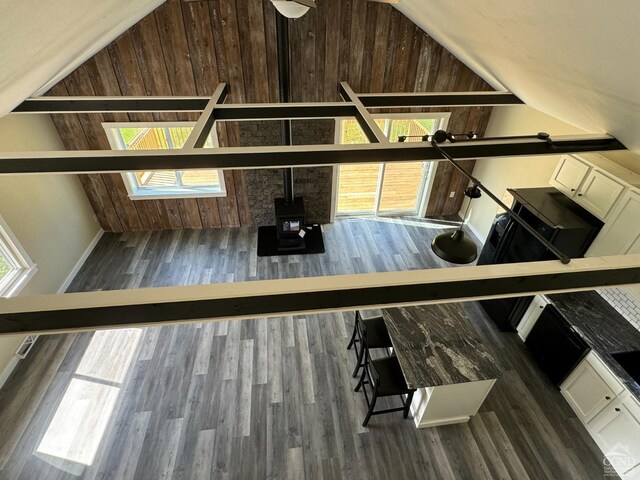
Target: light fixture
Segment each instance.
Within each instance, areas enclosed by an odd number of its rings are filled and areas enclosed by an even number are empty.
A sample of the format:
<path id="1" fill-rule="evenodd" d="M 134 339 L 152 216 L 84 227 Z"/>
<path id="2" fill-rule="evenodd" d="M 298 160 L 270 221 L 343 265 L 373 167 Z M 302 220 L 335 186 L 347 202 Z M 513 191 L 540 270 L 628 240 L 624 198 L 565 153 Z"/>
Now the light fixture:
<path id="1" fill-rule="evenodd" d="M 308 12 L 309 8 L 315 8 L 315 4 L 313 0 L 271 0 L 273 4 L 280 14 L 287 18 L 294 19 L 301 17 Z"/>
<path id="2" fill-rule="evenodd" d="M 472 199 L 481 197 L 481 191 L 476 183 L 467 188 L 464 193 L 469 199 L 463 221 L 457 230 L 452 233 L 448 232 L 437 235 L 432 242 L 432 249 L 434 253 L 447 262 L 459 264 L 467 264 L 473 262 L 477 257 L 477 246 L 469 237 L 465 236 L 464 232 L 462 228 L 467 217 Z"/>
<path id="3" fill-rule="evenodd" d="M 431 137 L 431 146 L 443 156 L 450 164 L 471 181 L 472 185 L 466 189 L 464 193 L 470 200 L 463 218 L 466 220 L 472 198 L 480 198 L 482 191 L 506 212 L 512 220 L 528 232 L 551 252 L 564 264 L 568 264 L 571 258 L 559 250 L 537 231 L 489 190 L 476 178 L 459 165 L 454 158 L 438 144 L 447 142 L 454 143 L 460 137 L 466 141 L 474 141 L 477 137 L 473 131 L 463 134 L 455 134 L 438 129 Z M 474 242 L 465 236 L 462 230 L 464 219 L 457 231 L 451 233 L 444 233 L 437 236 L 432 243 L 432 249 L 439 257 L 452 263 L 465 264 L 474 261 L 477 256 L 477 248 Z M 548 146 L 553 147 L 553 141 L 548 133 L 540 132 L 536 135 L 522 136 L 516 138 L 535 138 L 545 141 Z"/>

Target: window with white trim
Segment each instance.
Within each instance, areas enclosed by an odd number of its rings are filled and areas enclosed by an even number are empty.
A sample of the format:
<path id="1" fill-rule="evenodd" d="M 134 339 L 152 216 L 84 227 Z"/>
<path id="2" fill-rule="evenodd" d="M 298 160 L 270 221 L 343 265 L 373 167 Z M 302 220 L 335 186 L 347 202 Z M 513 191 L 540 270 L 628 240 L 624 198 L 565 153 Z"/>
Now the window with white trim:
<path id="1" fill-rule="evenodd" d="M 127 172 L 122 174 L 130 198 L 136 199 L 191 198 L 221 196 L 226 196 L 224 178 L 222 170 L 214 169 L 192 169 L 188 170 L 167 170 Z M 119 124 L 109 123 L 103 124 L 112 149 L 127 150 L 170 149 L 181 149 L 196 123 L 190 122 L 182 122 L 168 123 L 161 123 L 124 123 Z M 210 136 L 205 144 L 204 148 L 217 148 L 215 137 Z"/>
<path id="2" fill-rule="evenodd" d="M 0 216 L 0 297 L 7 297 L 16 295 L 33 275 L 36 271 L 36 267 L 12 233 L 2 218 Z"/>

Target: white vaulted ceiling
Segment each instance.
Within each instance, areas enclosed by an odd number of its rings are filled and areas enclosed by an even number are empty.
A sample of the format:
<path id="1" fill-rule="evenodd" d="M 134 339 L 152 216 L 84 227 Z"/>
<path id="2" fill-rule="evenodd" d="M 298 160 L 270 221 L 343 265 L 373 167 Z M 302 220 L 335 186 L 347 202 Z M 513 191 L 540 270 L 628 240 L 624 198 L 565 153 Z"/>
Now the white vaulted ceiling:
<path id="1" fill-rule="evenodd" d="M 18 1 L 0 0 L 0 90 L 0 117 L 7 114 L 27 97 L 44 92 L 142 18 L 161 4 L 165 0 L 102 0 L 98 1 L 78 0 L 22 0 Z"/>
<path id="2" fill-rule="evenodd" d="M 549 0 L 489 0 L 482 2 L 467 0 L 401 0 L 397 8 L 496 88 L 510 89 L 532 107 L 588 131 L 609 133 L 617 137 L 629 148 L 640 152 L 640 9 L 636 0 L 605 2 L 601 0 L 568 0 L 561 2 Z M 104 0 L 97 2 L 78 0 L 58 0 L 54 1 L 26 0 L 15 2 L 0 0 L 2 11 L 0 19 L 0 116 L 7 114 L 27 96 L 40 94 L 163 2 L 163 0 Z"/>
<path id="3" fill-rule="evenodd" d="M 587 131 L 609 133 L 617 137 L 630 149 L 640 152 L 640 5 L 637 0 L 621 0 L 613 2 L 598 0 L 489 0 L 480 2 L 469 0 L 401 0 L 397 8 L 496 88 L 505 88 L 515 93 L 530 106 Z"/>

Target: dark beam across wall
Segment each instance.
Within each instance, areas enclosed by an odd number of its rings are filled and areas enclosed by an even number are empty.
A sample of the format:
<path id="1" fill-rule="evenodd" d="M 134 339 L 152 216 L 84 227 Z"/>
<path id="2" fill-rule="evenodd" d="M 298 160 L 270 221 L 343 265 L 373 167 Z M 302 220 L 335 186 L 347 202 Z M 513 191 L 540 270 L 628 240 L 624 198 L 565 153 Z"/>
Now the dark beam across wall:
<path id="1" fill-rule="evenodd" d="M 356 275 L 348 275 L 280 280 L 242 282 L 238 283 L 140 289 L 133 291 L 111 291 L 9 298 L 0 300 L 0 335 L 23 333 L 49 333 L 137 325 L 148 326 L 168 323 L 238 319 L 396 306 L 411 304 L 438 303 L 591 289 L 599 287 L 640 283 L 640 255 L 576 259 L 566 266 L 557 261 L 528 262 L 525 270 L 521 264 L 490 265 Z"/>
<path id="2" fill-rule="evenodd" d="M 216 168 L 234 170 L 261 168 L 322 166 L 361 163 L 429 161 L 444 161 L 442 154 L 428 143 L 388 143 L 382 144 L 309 145 L 204 149 L 115 151 L 39 152 L 18 152 L 0 153 L 0 173 L 56 173 L 117 172 L 131 170 L 151 170 Z M 535 137 L 526 138 L 477 140 L 444 144 L 438 147 L 457 160 L 561 154 L 626 149 L 623 145 L 613 137 L 606 135 L 586 134 L 554 137 L 552 143 Z"/>
<path id="3" fill-rule="evenodd" d="M 210 101 L 210 97 L 156 97 L 152 96 L 140 97 L 48 97 L 29 98 L 14 109 L 12 113 L 93 113 L 168 112 L 199 112 L 204 111 Z M 413 93 L 389 93 L 357 94 L 363 106 L 369 108 L 415 108 L 512 105 L 524 103 L 511 92 Z M 306 115 L 316 117 L 321 116 L 324 112 L 326 117 L 347 116 L 355 116 L 357 111 L 351 106 L 340 103 L 327 105 L 327 102 L 319 103 L 297 103 L 271 104 L 270 111 L 277 105 L 282 108 L 282 117 L 291 118 L 302 118 Z M 224 113 L 216 118 L 225 120 L 254 119 L 262 113 L 264 103 L 238 105 L 218 105 L 217 109 Z M 341 107 L 342 111 L 325 111 Z"/>

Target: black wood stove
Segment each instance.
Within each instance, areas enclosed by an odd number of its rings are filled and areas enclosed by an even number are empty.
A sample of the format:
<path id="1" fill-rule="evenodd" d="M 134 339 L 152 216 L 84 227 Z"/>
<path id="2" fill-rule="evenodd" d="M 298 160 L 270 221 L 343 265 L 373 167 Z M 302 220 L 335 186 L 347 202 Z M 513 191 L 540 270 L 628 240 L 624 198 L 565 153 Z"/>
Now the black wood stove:
<path id="1" fill-rule="evenodd" d="M 304 198 L 297 197 L 291 201 L 287 202 L 285 198 L 275 198 L 275 211 L 277 235 L 277 247 L 278 251 L 282 251 L 305 250 L 306 244 L 304 237 L 305 233 L 303 229 L 305 223 L 305 217 Z"/>

